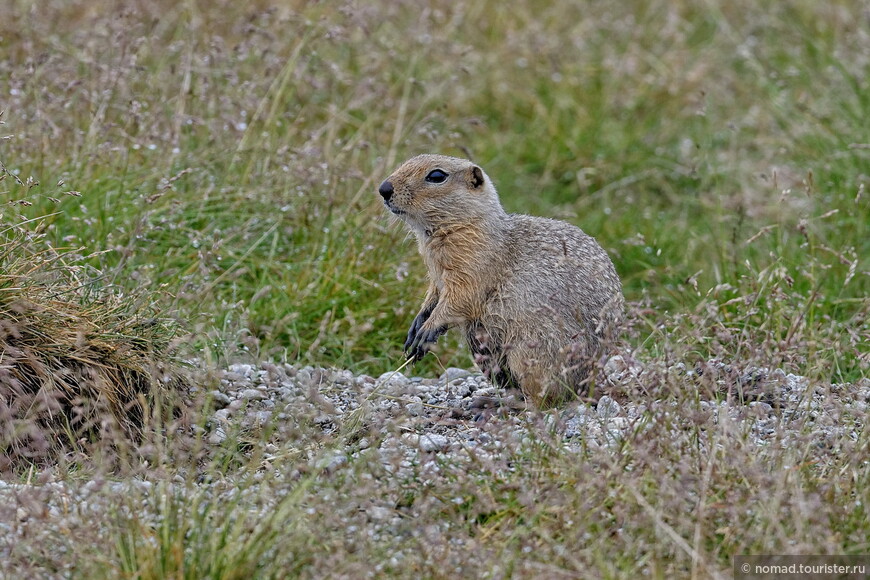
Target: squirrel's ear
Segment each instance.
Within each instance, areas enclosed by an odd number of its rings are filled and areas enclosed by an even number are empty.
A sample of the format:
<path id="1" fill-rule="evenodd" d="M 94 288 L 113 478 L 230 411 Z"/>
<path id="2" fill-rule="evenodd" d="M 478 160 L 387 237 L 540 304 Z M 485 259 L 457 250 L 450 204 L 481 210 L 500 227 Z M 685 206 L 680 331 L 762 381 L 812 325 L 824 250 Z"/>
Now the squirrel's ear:
<path id="1" fill-rule="evenodd" d="M 472 166 L 469 176 L 469 183 L 471 187 L 476 189 L 480 187 L 484 184 L 484 176 L 482 170 L 477 166 Z"/>

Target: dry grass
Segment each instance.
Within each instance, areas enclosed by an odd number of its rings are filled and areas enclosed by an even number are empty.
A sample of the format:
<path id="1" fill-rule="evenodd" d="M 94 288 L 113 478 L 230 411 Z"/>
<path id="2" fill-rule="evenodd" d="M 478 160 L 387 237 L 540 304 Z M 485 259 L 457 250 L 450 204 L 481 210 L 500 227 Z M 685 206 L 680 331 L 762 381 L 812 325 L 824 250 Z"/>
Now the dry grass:
<path id="1" fill-rule="evenodd" d="M 0 225 L 0 388 L 0 473 L 54 463 L 60 458 L 76 461 L 96 441 L 107 441 L 114 445 L 136 442 L 155 403 L 162 404 L 186 385 L 177 363 L 170 358 L 170 342 L 177 330 L 173 322 L 157 315 L 151 298 L 134 294 L 123 295 L 116 289 L 102 286 L 102 277 L 84 264 L 87 258 L 74 249 L 53 247 L 43 232 L 44 218 L 25 220 L 14 208 L 27 204 L 29 184 L 19 180 L 0 165 L 0 177 L 12 199 Z"/>

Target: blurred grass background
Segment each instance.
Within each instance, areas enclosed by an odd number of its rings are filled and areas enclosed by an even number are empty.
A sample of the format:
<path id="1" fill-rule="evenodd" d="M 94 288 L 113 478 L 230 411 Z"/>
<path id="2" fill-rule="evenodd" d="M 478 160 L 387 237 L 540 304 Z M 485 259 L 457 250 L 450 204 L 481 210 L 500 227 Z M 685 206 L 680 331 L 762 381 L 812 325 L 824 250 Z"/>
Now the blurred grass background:
<path id="1" fill-rule="evenodd" d="M 403 228 L 385 215 L 375 189 L 397 164 L 412 155 L 426 151 L 471 157 L 494 178 L 507 210 L 561 218 L 581 226 L 611 252 L 635 311 L 630 341 L 646 357 L 661 356 L 663 332 L 699 355 L 743 360 L 758 352 L 793 371 L 829 380 L 853 380 L 867 373 L 870 205 L 866 188 L 870 163 L 870 9 L 855 0 L 777 2 L 539 2 L 381 2 L 372 3 L 97 1 L 13 2 L 2 10 L 0 80 L 4 125 L 0 160 L 22 181 L 33 175 L 26 199 L 9 199 L 5 219 L 35 218 L 49 243 L 102 274 L 88 283 L 154 292 L 164 310 L 187 326 L 195 354 L 216 360 L 246 350 L 255 358 L 332 365 L 377 375 L 402 363 L 400 344 L 425 290 L 425 270 Z M 455 336 L 414 373 L 472 364 Z"/>

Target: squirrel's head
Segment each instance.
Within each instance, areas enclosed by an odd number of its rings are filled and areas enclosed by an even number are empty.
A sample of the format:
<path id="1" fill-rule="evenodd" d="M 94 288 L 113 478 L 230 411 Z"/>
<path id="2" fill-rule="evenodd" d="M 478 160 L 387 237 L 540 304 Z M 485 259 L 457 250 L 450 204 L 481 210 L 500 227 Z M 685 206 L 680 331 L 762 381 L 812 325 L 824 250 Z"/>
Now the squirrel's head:
<path id="1" fill-rule="evenodd" d="M 425 154 L 411 158 L 394 171 L 380 186 L 378 190 L 387 208 L 406 222 L 415 232 L 428 236 L 434 230 L 477 219 L 493 212 L 502 211 L 494 186 L 482 169 L 468 160 L 446 156 Z"/>

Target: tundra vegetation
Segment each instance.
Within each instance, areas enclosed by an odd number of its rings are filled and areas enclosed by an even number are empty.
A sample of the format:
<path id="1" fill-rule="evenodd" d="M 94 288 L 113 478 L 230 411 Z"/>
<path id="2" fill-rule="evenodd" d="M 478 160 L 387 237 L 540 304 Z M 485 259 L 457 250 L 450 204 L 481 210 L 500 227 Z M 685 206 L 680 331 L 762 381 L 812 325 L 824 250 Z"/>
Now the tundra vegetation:
<path id="1" fill-rule="evenodd" d="M 870 439 L 865 428 L 870 387 L 870 192 L 870 8 L 861 0 L 546 2 L 308 2 L 8 0 L 0 22 L 0 469 L 0 575 L 19 577 L 143 578 L 424 577 L 728 577 L 735 554 L 866 554 L 870 551 Z M 425 269 L 404 229 L 384 212 L 375 188 L 399 162 L 422 151 L 474 158 L 493 176 L 506 209 L 575 222 L 612 253 L 629 305 L 623 353 L 644 375 L 558 411 L 506 411 L 455 420 L 452 428 L 485 430 L 487 445 L 398 457 L 384 452 L 384 442 L 435 428 L 411 413 L 376 423 L 362 416 L 287 409 L 259 426 L 226 424 L 216 439 L 214 416 L 229 364 L 279 369 L 312 401 L 400 367 L 403 337 L 425 290 Z M 620 436 L 600 446 L 567 437 L 557 426 L 605 393 L 633 413 Z M 457 335 L 449 332 L 435 352 L 404 374 L 430 378 L 471 362 Z M 768 377 L 804 376 L 786 402 Z M 345 369 L 358 379 L 328 382 L 323 368 Z"/>

